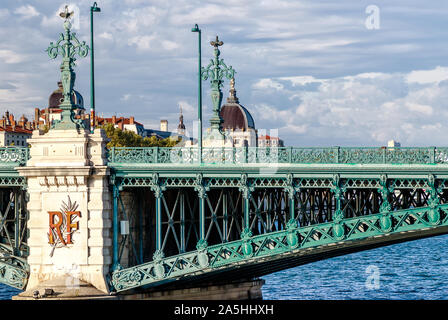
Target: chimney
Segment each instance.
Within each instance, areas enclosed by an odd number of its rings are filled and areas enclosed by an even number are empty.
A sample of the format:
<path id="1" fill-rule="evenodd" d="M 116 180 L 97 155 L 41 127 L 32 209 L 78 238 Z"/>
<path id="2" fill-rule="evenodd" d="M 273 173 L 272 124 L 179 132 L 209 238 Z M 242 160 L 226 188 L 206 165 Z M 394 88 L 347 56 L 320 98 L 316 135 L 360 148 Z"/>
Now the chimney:
<path id="1" fill-rule="evenodd" d="M 115 124 L 116 124 L 116 116 L 114 116 L 116 115 L 112 116 L 112 123 Z"/>
<path id="2" fill-rule="evenodd" d="M 132 115 L 130 118 L 130 123 L 132 126 L 135 122 L 134 118 Z"/>
<path id="3" fill-rule="evenodd" d="M 35 121 L 39 121 L 40 113 L 40 112 L 39 108 L 35 108 L 35 112 L 34 119 Z"/>
<path id="4" fill-rule="evenodd" d="M 168 132 L 168 121 L 166 120 L 161 120 L 160 123 L 160 131 Z"/>
<path id="5" fill-rule="evenodd" d="M 118 124 L 118 128 L 121 130 L 123 130 L 123 121 L 120 121 Z"/>

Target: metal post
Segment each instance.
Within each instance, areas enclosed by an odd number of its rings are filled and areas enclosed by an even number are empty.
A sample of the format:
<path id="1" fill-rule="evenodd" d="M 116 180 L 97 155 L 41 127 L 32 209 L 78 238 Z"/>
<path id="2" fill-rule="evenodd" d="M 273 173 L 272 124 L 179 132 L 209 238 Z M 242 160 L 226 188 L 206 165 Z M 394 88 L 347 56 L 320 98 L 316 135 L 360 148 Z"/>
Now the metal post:
<path id="1" fill-rule="evenodd" d="M 199 194 L 199 217 L 200 237 L 200 241 L 203 240 L 205 240 L 205 194 Z"/>
<path id="2" fill-rule="evenodd" d="M 249 230 L 250 228 L 250 214 L 249 210 L 250 206 L 250 196 L 246 196 L 248 197 L 244 197 L 244 218 L 243 222 L 244 228 L 245 229 Z"/>
<path id="3" fill-rule="evenodd" d="M 143 234 L 144 230 L 143 225 L 143 215 L 142 211 L 143 207 L 142 203 L 143 199 L 143 195 L 142 192 L 139 192 L 140 200 L 138 200 L 138 205 L 139 205 L 138 209 L 139 227 L 139 251 L 140 263 L 143 263 Z"/>
<path id="4" fill-rule="evenodd" d="M 156 192 L 156 251 L 161 251 L 162 245 L 162 211 L 161 213 L 162 207 L 162 192 L 158 192 L 157 194 Z"/>
<path id="5" fill-rule="evenodd" d="M 293 191 L 292 194 L 289 195 L 290 203 L 289 202 L 290 210 L 289 209 L 290 216 L 290 220 L 296 219 L 295 218 L 295 195 Z"/>
<path id="6" fill-rule="evenodd" d="M 14 191 L 14 204 L 15 224 L 15 228 L 14 233 L 15 231 L 14 238 L 14 254 L 18 256 L 19 250 L 20 243 L 19 245 L 20 237 L 20 221 L 19 200 L 18 193 L 21 191 L 15 190 Z"/>
<path id="7" fill-rule="evenodd" d="M 198 34 L 198 160 L 201 165 L 202 162 L 202 108 L 202 93 L 201 64 L 201 31 L 196 23 L 195 26 L 192 30 L 192 32 L 197 32 Z"/>
<path id="8" fill-rule="evenodd" d="M 94 2 L 94 3 L 90 10 L 91 28 L 91 82 L 90 91 L 91 105 L 90 126 L 91 133 L 95 132 L 94 131 L 95 125 L 95 98 L 94 77 L 94 46 L 93 25 L 93 13 L 95 12 L 99 12 L 102 10 L 98 7 L 96 2 Z"/>
<path id="9" fill-rule="evenodd" d="M 185 226 L 185 196 L 183 191 L 179 191 L 181 192 L 180 197 L 180 230 L 181 246 L 180 250 L 182 254 L 183 253 L 186 251 Z"/>

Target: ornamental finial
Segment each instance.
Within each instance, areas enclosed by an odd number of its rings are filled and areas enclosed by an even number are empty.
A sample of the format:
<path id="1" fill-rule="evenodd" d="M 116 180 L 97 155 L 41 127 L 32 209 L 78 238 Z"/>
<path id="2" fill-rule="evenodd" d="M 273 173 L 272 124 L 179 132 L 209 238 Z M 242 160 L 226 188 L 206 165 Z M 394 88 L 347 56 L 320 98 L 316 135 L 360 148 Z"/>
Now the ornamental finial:
<path id="1" fill-rule="evenodd" d="M 224 43 L 218 39 L 218 35 L 217 34 L 216 39 L 217 40 L 213 41 L 210 42 L 211 46 L 212 46 L 216 48 L 218 48 L 218 47 L 223 45 Z"/>
<path id="2" fill-rule="evenodd" d="M 65 8 L 63 13 L 62 11 L 59 15 L 64 19 L 65 19 L 65 21 L 69 20 L 74 15 L 74 11 L 69 12 L 68 9 L 68 5 L 65 5 Z"/>

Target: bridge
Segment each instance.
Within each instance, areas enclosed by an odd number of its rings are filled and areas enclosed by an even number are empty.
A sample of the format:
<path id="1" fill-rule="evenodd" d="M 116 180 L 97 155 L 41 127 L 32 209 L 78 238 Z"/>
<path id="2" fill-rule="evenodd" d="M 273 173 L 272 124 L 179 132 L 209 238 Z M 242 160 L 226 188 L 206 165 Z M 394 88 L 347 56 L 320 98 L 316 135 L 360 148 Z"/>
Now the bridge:
<path id="1" fill-rule="evenodd" d="M 235 71 L 219 57 L 223 41 L 212 41 L 214 57 L 206 68 L 199 67 L 199 81 L 210 79 L 213 110 L 208 138 L 211 143 L 202 147 L 202 126 L 197 147 L 106 148 L 107 138 L 103 129 L 94 128 L 94 121 L 80 118 L 72 97 L 75 75 L 73 70 L 75 55 L 86 57 L 90 48 L 71 32 L 70 12 L 64 11 L 64 31 L 56 43 L 51 42 L 47 50 L 50 58 L 63 57 L 60 67 L 63 90 L 60 120 L 53 120 L 48 131 L 34 129 L 29 148 L 12 147 L 0 148 L 0 282 L 24 290 L 32 298 L 34 289 L 46 281 L 68 277 L 66 266 L 77 266 L 76 277 L 94 287 L 102 294 L 124 295 L 156 288 L 162 290 L 206 284 L 251 280 L 273 272 L 327 258 L 399 242 L 448 233 L 448 148 L 433 147 L 415 148 L 377 147 L 366 148 L 228 147 L 221 126 L 220 109 L 223 78 L 233 79 Z"/>
<path id="2" fill-rule="evenodd" d="M 202 163 L 198 162 L 198 148 L 156 148 L 111 148 L 107 153 L 112 210 L 112 262 L 109 274 L 111 292 L 123 293 L 150 288 L 167 288 L 204 282 L 227 281 L 256 278 L 273 272 L 327 258 L 400 242 L 447 233 L 448 225 L 448 148 L 346 148 L 342 147 L 322 148 L 203 148 Z M 16 170 L 24 165 L 29 156 L 28 148 L 2 148 L 0 152 L 1 188 L 0 281 L 20 289 L 25 289 L 29 275 L 27 238 L 26 181 Z M 124 231 L 123 223 L 128 224 L 128 232 Z"/>

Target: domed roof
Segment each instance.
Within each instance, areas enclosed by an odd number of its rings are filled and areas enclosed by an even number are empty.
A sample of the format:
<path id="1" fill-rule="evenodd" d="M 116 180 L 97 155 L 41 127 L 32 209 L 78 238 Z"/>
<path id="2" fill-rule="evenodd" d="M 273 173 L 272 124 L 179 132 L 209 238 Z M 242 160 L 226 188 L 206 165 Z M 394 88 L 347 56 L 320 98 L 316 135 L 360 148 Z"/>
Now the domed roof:
<path id="1" fill-rule="evenodd" d="M 50 95 L 49 99 L 49 103 L 48 107 L 51 108 L 59 108 L 59 107 L 63 100 L 63 89 L 62 82 L 58 81 L 58 89 L 56 90 Z M 83 97 L 82 97 L 80 93 L 73 89 L 72 94 L 73 103 L 78 106 L 78 108 L 84 109 Z"/>
<path id="2" fill-rule="evenodd" d="M 220 115 L 223 120 L 222 129 L 235 129 L 246 130 L 250 128 L 255 129 L 254 121 L 251 115 L 247 109 L 239 103 L 239 101 L 236 95 L 236 91 L 234 87 L 234 79 L 232 79 L 230 85 L 230 95 L 227 99 L 227 102 L 221 108 Z"/>

